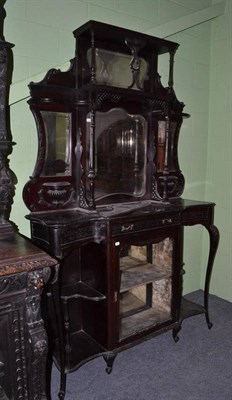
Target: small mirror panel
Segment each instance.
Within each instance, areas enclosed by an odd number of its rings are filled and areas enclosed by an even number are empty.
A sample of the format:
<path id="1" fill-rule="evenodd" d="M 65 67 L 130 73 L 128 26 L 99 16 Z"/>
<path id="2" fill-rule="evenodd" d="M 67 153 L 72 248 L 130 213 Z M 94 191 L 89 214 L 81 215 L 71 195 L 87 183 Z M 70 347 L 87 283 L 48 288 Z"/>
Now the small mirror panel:
<path id="1" fill-rule="evenodd" d="M 71 146 L 70 142 L 71 138 L 71 115 L 72 114 L 68 113 L 45 111 L 40 111 L 43 119 L 45 134 L 46 146 L 46 150 L 45 159 L 41 176 L 71 176 Z"/>
<path id="2" fill-rule="evenodd" d="M 117 52 L 114 52 L 103 49 L 96 48 L 95 51 L 96 75 L 96 81 L 98 84 L 117 87 L 126 88 L 139 89 L 143 89 L 144 85 L 144 80 L 147 79 L 148 64 L 143 58 L 139 57 L 137 61 L 137 68 L 139 76 L 139 88 L 136 84 L 132 84 L 133 80 L 133 76 L 131 68 L 132 58 L 133 56 Z M 92 49 L 88 49 L 87 54 L 87 58 L 90 68 L 91 66 L 91 53 Z"/>
<path id="3" fill-rule="evenodd" d="M 176 166 L 175 164 L 176 160 L 174 150 L 175 152 L 175 139 L 176 135 L 175 135 L 177 128 L 177 123 L 173 121 L 169 124 L 168 138 L 167 135 L 166 121 L 160 120 L 158 123 L 158 132 L 156 146 L 156 166 L 158 172 L 163 172 L 165 167 L 165 163 L 167 163 L 166 167 L 167 167 L 169 171 L 176 172 Z"/>

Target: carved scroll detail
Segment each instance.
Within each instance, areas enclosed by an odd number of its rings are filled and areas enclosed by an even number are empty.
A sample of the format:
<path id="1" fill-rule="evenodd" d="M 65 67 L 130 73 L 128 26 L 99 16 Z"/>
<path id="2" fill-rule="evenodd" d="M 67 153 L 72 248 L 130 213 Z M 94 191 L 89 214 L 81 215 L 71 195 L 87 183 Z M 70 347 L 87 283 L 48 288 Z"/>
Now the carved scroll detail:
<path id="1" fill-rule="evenodd" d="M 21 274 L 10 276 L 5 277 L 1 279 L 0 280 L 0 294 L 4 294 L 15 291 L 20 290 L 21 290 L 25 287 L 26 283 L 26 272 L 25 274 Z"/>
<path id="2" fill-rule="evenodd" d="M 6 103 L 7 81 L 7 74 L 8 58 L 9 50 L 12 45 L 2 40 L 0 42 L 0 227 L 6 228 L 6 225 L 10 225 L 8 221 L 9 217 L 9 209 L 11 204 L 14 191 L 13 176 L 8 166 L 7 157 L 10 152 L 11 146 L 12 145 L 11 141 L 7 139 L 6 114 Z"/>
<path id="3" fill-rule="evenodd" d="M 2 384 L 2 380 L 5 374 L 4 371 L 4 363 L 0 361 L 0 384 L 1 382 L 0 387 L 0 400 L 9 400 L 9 399 L 6 394 L 3 388 Z"/>
<path id="4" fill-rule="evenodd" d="M 138 89 L 142 90 L 143 88 L 140 81 L 140 76 L 141 60 L 139 56 L 138 55 L 139 51 L 146 45 L 143 41 L 137 41 L 139 40 L 133 41 L 129 39 L 124 40 L 126 44 L 130 49 L 132 54 L 132 58 L 130 62 L 130 67 L 132 74 L 132 82 L 130 86 L 128 87 L 129 89 L 134 87 L 134 86 Z"/>
<path id="5" fill-rule="evenodd" d="M 19 310 L 15 310 L 13 314 L 13 328 L 15 348 L 15 358 L 17 390 L 19 400 L 28 400 L 27 383 L 26 362 L 25 353 L 26 355 L 25 346 L 24 323 L 23 310 L 22 306 Z"/>
<path id="6" fill-rule="evenodd" d="M 51 258 L 47 257 L 47 258 L 23 262 L 23 264 L 20 260 L 18 263 L 14 263 L 5 265 L 2 267 L 0 267 L 0 275 L 3 275 L 17 273 L 25 271 L 36 270 L 34 269 L 40 268 L 38 269 L 44 268 L 55 265 L 55 260 Z M 1 291 L 1 281 L 0 283 L 0 293 Z"/>
<path id="7" fill-rule="evenodd" d="M 25 300 L 26 312 L 26 319 L 28 342 L 29 343 L 27 355 L 27 361 L 30 368 L 30 378 L 29 387 L 30 399 L 38 400 L 46 398 L 45 391 L 45 379 L 44 375 L 46 370 L 46 363 L 48 348 L 47 337 L 41 315 L 40 304 L 40 297 L 44 285 L 48 280 L 50 276 L 50 268 L 44 268 L 43 270 L 39 270 L 28 273 L 28 279 L 27 296 Z"/>

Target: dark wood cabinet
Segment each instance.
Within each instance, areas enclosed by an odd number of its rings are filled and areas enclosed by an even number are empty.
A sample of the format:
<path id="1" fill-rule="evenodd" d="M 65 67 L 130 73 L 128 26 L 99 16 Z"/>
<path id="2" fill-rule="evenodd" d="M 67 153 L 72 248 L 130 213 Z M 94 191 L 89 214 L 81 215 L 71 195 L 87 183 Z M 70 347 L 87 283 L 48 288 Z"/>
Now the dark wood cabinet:
<path id="1" fill-rule="evenodd" d="M 57 331 L 57 340 L 54 344 L 54 360 L 61 370 L 62 377 L 60 397 L 64 397 L 66 373 L 73 372 L 85 362 L 98 355 L 103 355 L 107 364 L 106 372 L 111 373 L 113 361 L 118 352 L 149 337 L 172 329 L 174 341 L 177 341 L 182 321 L 189 316 L 204 313 L 209 329 L 211 325 L 208 310 L 208 298 L 210 278 L 219 238 L 217 229 L 213 224 L 213 214 L 214 204 L 178 199 L 180 200 L 170 200 L 169 204 L 144 204 L 136 210 L 119 214 L 104 210 L 93 217 L 92 213 L 85 215 L 77 209 L 60 212 L 49 212 L 30 215 L 33 239 L 36 244 L 51 252 L 60 259 L 59 279 L 51 286 L 55 303 L 50 300 L 50 315 L 52 319 L 54 307 L 58 315 L 58 327 L 54 324 L 52 332 Z M 210 248 L 205 286 L 204 306 L 191 303 L 182 297 L 183 251 L 183 226 L 202 224 L 209 232 Z"/>
<path id="2" fill-rule="evenodd" d="M 107 372 L 111 372 L 114 358 L 119 351 L 167 330 L 172 330 L 174 340 L 178 341 L 178 334 L 183 318 L 205 312 L 208 327 L 212 327 L 208 313 L 208 296 L 211 272 L 219 238 L 218 230 L 213 224 L 214 204 L 180 199 L 184 189 L 184 178 L 178 162 L 178 139 L 183 119 L 190 116 L 183 112 L 184 104 L 178 101 L 173 88 L 173 75 L 174 55 L 179 45 L 175 43 L 93 21 L 89 21 L 73 33 L 76 39 L 76 54 L 68 71 L 50 70 L 41 82 L 30 84 L 31 97 L 29 101 L 38 128 L 39 150 L 34 172 L 24 189 L 24 200 L 30 211 L 31 234 L 34 242 L 59 260 L 60 265 L 58 278 L 50 286 L 47 306 L 52 350 L 55 362 L 61 371 L 61 385 L 59 397 L 64 399 L 66 374 L 76 370 L 85 362 L 98 355 L 103 355 L 107 365 Z M 195 305 L 182 298 L 183 252 L 184 227 L 199 224 L 209 231 L 210 247 L 205 285 L 204 306 Z M 169 74 L 168 87 L 163 87 L 159 73 L 159 56 L 165 53 L 169 53 Z"/>

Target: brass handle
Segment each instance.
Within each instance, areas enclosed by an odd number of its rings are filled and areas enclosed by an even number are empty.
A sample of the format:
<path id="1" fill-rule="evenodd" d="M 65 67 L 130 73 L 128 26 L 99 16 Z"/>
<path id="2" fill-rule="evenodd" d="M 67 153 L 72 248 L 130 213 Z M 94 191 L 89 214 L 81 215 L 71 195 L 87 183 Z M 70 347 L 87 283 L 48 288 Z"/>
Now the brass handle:
<path id="1" fill-rule="evenodd" d="M 162 220 L 163 225 L 164 224 L 171 223 L 173 222 L 171 218 L 165 218 L 163 219 Z"/>
<path id="2" fill-rule="evenodd" d="M 129 231 L 133 230 L 134 224 L 129 224 L 125 225 L 122 225 L 121 230 L 121 232 L 128 231 Z"/>

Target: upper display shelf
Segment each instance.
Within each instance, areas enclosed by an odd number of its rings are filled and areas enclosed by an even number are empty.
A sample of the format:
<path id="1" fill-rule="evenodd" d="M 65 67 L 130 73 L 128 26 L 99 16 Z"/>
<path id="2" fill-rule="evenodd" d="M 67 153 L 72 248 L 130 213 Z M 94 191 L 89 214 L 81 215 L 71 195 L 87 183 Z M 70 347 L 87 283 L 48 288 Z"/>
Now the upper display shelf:
<path id="1" fill-rule="evenodd" d="M 38 98 L 40 103 L 50 98 L 49 88 L 52 88 L 52 98 L 65 99 L 65 102 L 82 101 L 89 96 L 85 94 L 90 90 L 96 92 L 103 87 L 106 89 L 127 90 L 127 93 L 133 95 L 136 91 L 142 95 L 153 95 L 163 98 L 168 96 L 175 100 L 175 106 L 179 106 L 173 88 L 173 69 L 175 52 L 179 45 L 177 43 L 114 26 L 107 24 L 94 21 L 90 21 L 85 24 L 74 31 L 74 36 L 76 40 L 76 51 L 75 58 L 71 60 L 71 64 L 69 70 L 64 72 L 57 69 L 50 69 L 43 80 L 37 83 L 31 82 L 29 86 L 32 98 Z M 161 82 L 160 70 L 163 65 L 160 56 L 166 53 L 169 55 L 169 65 L 165 65 L 165 78 L 167 82 L 164 87 Z"/>
<path id="2" fill-rule="evenodd" d="M 145 51 L 152 52 L 159 54 L 163 54 L 169 52 L 174 51 L 178 48 L 179 44 L 174 42 L 148 35 L 138 32 L 112 25 L 92 20 L 91 20 L 86 23 L 80 27 L 76 29 L 73 33 L 75 38 L 79 41 L 79 38 L 85 38 L 90 41 L 94 33 L 95 40 L 104 43 L 112 44 L 113 43 L 119 46 L 123 46 L 125 39 L 128 39 L 132 41 L 136 41 L 145 44 Z"/>
<path id="3" fill-rule="evenodd" d="M 147 92 L 153 91 L 159 82 L 158 67 L 158 56 L 165 53 L 170 53 L 170 62 L 168 86 L 172 89 L 173 83 L 173 68 L 174 54 L 179 44 L 122 28 L 94 21 L 90 21 L 73 32 L 76 39 L 76 52 L 78 67 L 78 89 L 89 83 L 118 87 L 129 89 L 144 90 Z"/>

